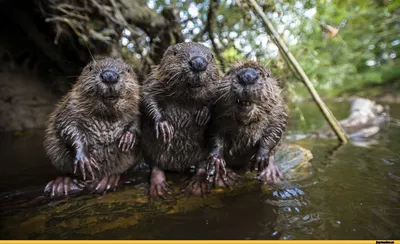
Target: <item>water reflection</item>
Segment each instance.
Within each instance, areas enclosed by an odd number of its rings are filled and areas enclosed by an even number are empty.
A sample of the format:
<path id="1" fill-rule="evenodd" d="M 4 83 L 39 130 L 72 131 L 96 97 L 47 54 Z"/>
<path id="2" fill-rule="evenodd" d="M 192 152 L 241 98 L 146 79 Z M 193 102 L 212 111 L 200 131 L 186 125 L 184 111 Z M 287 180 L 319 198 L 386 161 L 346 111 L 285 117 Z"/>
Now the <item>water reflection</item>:
<path id="1" fill-rule="evenodd" d="M 52 228 L 47 234 L 38 234 L 33 230 L 21 228 L 16 233 L 31 233 L 26 235 L 35 238 L 134 239 L 400 239 L 400 156 L 400 129 L 398 125 L 392 124 L 389 128 L 370 140 L 363 140 L 340 147 L 335 140 L 325 139 L 300 139 L 296 143 L 312 151 L 314 158 L 311 166 L 299 174 L 297 178 L 288 180 L 274 187 L 265 188 L 261 190 L 259 186 L 237 194 L 226 195 L 216 202 L 202 202 L 190 211 L 166 214 L 168 208 L 161 214 L 154 215 L 147 207 L 148 203 L 143 203 L 140 209 L 141 219 L 135 218 L 129 201 L 144 193 L 133 196 L 128 191 L 107 195 L 99 199 L 83 198 L 87 201 L 102 201 L 113 200 L 109 207 L 91 210 L 86 206 L 83 211 L 79 201 L 71 199 L 53 202 L 40 208 L 10 208 L 10 202 L 20 203 L 18 196 L 24 193 L 38 194 L 48 179 L 53 179 L 56 173 L 44 156 L 41 144 L 42 138 L 41 132 L 18 137 L 3 134 L 0 148 L 1 186 L 2 211 L 0 218 L 18 213 L 28 216 L 30 212 L 39 211 L 46 213 L 52 208 L 63 208 L 67 202 L 74 207 L 74 214 L 85 220 L 95 217 L 111 224 L 101 231 L 99 226 L 89 222 L 72 222 L 66 227 Z M 312 104 L 301 104 L 309 119 L 307 126 L 296 123 L 296 115 L 292 116 L 290 126 L 294 136 L 298 131 L 307 132 L 323 127 L 323 119 Z M 347 104 L 329 104 L 338 119 L 345 118 Z M 48 214 L 46 225 L 60 224 L 63 215 Z M 400 119 L 400 106 L 392 106 L 392 116 Z M 20 222 L 1 222 L 1 230 L 8 224 L 18 226 Z M 7 238 L 18 238 L 18 235 L 9 232 Z M 146 182 L 146 176 L 142 176 L 139 181 Z M 93 234 L 93 228 L 99 230 Z"/>

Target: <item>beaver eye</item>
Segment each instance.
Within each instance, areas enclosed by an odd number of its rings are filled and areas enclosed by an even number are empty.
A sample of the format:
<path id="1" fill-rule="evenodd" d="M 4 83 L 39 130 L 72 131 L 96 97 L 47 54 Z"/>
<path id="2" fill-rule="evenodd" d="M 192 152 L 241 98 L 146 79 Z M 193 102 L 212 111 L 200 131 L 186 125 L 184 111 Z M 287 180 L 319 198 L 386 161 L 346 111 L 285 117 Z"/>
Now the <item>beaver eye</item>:
<path id="1" fill-rule="evenodd" d="M 131 73 L 131 71 L 128 67 L 126 72 L 128 73 Z"/>
<path id="2" fill-rule="evenodd" d="M 89 65 L 89 71 L 92 71 L 94 67 L 92 66 L 94 65 Z"/>
<path id="3" fill-rule="evenodd" d="M 266 72 L 266 75 L 269 79 L 270 75 L 270 72 Z"/>
<path id="4" fill-rule="evenodd" d="M 177 52 L 174 48 L 173 53 L 175 57 L 177 54 Z"/>

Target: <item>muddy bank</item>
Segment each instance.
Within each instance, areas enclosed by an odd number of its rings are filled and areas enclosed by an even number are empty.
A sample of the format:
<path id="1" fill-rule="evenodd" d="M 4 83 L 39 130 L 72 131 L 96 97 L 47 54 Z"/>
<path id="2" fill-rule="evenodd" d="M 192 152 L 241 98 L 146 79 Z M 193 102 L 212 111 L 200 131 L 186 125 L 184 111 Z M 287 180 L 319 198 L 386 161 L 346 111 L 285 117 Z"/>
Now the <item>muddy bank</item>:
<path id="1" fill-rule="evenodd" d="M 56 97 L 45 84 L 33 76 L 26 73 L 15 71 L 0 71 L 0 132 L 11 131 L 21 131 L 36 128 L 42 128 L 48 116 L 57 100 Z"/>

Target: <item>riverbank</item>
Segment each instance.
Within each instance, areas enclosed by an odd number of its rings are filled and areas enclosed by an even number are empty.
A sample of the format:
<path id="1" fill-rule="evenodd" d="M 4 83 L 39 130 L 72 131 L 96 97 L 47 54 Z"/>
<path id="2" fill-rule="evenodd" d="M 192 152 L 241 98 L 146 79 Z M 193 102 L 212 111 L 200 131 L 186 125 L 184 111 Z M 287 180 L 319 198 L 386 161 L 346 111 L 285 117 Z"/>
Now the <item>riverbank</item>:
<path id="1" fill-rule="evenodd" d="M 377 85 L 378 84 L 372 84 L 365 87 L 360 88 L 339 93 L 339 95 L 335 96 L 323 96 L 322 100 L 326 102 L 351 102 L 354 98 L 359 97 L 367 98 L 374 101 L 378 103 L 389 104 L 400 104 L 400 84 L 394 83 L 396 84 L 385 85 L 381 84 Z M 314 99 L 311 98 L 298 97 L 292 102 L 309 102 Z"/>

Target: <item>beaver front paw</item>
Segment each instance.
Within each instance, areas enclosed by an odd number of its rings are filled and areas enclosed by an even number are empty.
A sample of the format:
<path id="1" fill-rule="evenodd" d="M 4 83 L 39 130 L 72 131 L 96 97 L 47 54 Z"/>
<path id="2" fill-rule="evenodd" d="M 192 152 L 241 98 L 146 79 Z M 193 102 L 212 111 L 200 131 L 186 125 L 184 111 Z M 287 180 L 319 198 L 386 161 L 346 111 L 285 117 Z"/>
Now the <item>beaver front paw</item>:
<path id="1" fill-rule="evenodd" d="M 86 180 L 86 171 L 88 171 L 90 175 L 93 180 L 95 179 L 95 175 L 93 170 L 92 167 L 93 167 L 98 170 L 100 170 L 100 169 L 95 159 L 86 152 L 85 153 L 82 149 L 76 153 L 73 165 L 74 165 L 74 174 L 77 174 L 78 167 L 78 165 L 81 172 L 83 180 Z"/>
<path id="2" fill-rule="evenodd" d="M 220 153 L 216 153 L 212 152 L 214 153 L 210 153 L 207 165 L 207 180 L 210 182 L 214 182 L 218 181 L 220 177 L 226 178 L 226 163 L 223 157 Z"/>
<path id="3" fill-rule="evenodd" d="M 283 176 L 280 170 L 274 161 L 274 157 L 272 155 L 269 160 L 268 166 L 263 170 L 261 172 L 259 176 L 257 177 L 265 184 L 275 184 L 278 180 L 279 179 L 283 179 Z"/>
<path id="4" fill-rule="evenodd" d="M 173 126 L 168 123 L 168 122 L 164 120 L 165 121 L 156 122 L 155 128 L 156 130 L 156 138 L 158 139 L 161 133 L 164 143 L 169 142 L 172 140 L 174 130 Z"/>
<path id="5" fill-rule="evenodd" d="M 124 152 L 128 152 L 127 151 L 132 149 L 136 141 L 136 135 L 133 133 L 129 131 L 125 131 L 121 137 L 119 143 L 118 147 Z"/>
<path id="6" fill-rule="evenodd" d="M 270 154 L 269 150 L 261 148 L 260 148 L 256 154 L 253 158 L 252 170 L 256 171 L 261 172 L 268 166 L 269 162 L 269 154 Z"/>

